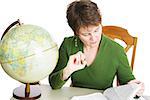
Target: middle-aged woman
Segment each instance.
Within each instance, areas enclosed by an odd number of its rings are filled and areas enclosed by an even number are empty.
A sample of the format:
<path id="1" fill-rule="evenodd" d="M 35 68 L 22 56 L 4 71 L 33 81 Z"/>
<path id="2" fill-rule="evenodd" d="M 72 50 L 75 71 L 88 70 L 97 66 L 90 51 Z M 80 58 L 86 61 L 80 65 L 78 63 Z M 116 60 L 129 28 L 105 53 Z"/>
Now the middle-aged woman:
<path id="1" fill-rule="evenodd" d="M 55 69 L 53 71 L 49 76 L 49 80 L 50 84 L 53 89 L 58 89 L 62 87 L 71 76 L 72 84 L 72 86 L 76 87 L 80 87 L 96 89 L 101 89 L 103 90 L 112 87 L 113 81 L 116 74 L 117 76 L 120 84 L 127 84 L 134 83 L 141 84 L 142 86 L 140 91 L 138 91 L 137 95 L 141 96 L 144 90 L 144 86 L 142 82 L 136 80 L 133 74 L 132 73 L 131 68 L 129 65 L 127 57 L 122 46 L 110 39 L 104 35 L 102 33 L 101 15 L 98 6 L 97 8 L 97 4 L 91 1 L 87 0 L 88 1 L 75 1 L 70 4 L 67 10 L 67 18 L 69 26 L 71 27 L 74 32 L 74 36 L 68 37 L 65 38 L 61 45 L 59 49 L 59 57 L 58 62 Z"/>

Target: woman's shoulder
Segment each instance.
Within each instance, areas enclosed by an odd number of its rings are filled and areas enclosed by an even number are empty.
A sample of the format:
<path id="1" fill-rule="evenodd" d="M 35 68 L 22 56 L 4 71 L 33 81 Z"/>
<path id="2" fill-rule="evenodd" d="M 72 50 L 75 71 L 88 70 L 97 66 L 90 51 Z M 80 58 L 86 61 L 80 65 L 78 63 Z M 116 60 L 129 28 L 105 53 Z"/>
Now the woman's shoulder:
<path id="1" fill-rule="evenodd" d="M 76 37 L 74 36 L 68 36 L 70 37 L 65 37 L 62 43 L 62 45 L 63 45 L 68 49 L 72 48 L 73 44 L 75 44 L 75 41 Z"/>
<path id="2" fill-rule="evenodd" d="M 123 46 L 118 43 L 107 36 L 105 35 L 103 35 L 103 37 L 105 44 L 106 44 L 110 47 L 109 48 L 116 50 L 124 50 Z"/>
<path id="3" fill-rule="evenodd" d="M 71 55 L 79 51 L 79 48 L 75 46 L 75 45 L 77 41 L 77 37 L 75 36 L 71 36 L 69 37 L 65 37 L 63 43 L 63 44 L 65 47 L 68 54 L 69 55 Z"/>
<path id="4" fill-rule="evenodd" d="M 64 42 L 69 43 L 73 42 L 75 40 L 75 36 L 68 36 L 70 37 L 65 37 L 64 40 Z"/>

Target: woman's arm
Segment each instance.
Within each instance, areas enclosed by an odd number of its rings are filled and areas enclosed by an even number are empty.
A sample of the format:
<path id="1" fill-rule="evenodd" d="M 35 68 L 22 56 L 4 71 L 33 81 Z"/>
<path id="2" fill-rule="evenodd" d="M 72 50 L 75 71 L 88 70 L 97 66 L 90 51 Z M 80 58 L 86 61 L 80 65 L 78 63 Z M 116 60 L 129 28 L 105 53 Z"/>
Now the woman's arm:
<path id="1" fill-rule="evenodd" d="M 130 80 L 134 80 L 135 78 L 132 72 L 132 70 L 129 64 L 128 59 L 123 47 L 120 47 L 118 50 L 117 54 L 118 58 L 117 60 L 118 60 L 117 76 L 117 77 L 119 81 L 119 84 L 123 85 L 121 84 L 127 84 Z"/>
<path id="2" fill-rule="evenodd" d="M 131 66 L 130 68 L 129 64 L 126 53 L 125 54 L 124 50 L 121 50 L 120 54 L 119 55 L 119 64 L 120 62 L 118 69 L 117 76 L 119 80 L 120 83 L 123 84 L 129 84 L 136 83 L 141 85 L 141 89 L 136 93 L 137 96 L 141 96 L 143 94 L 144 90 L 144 83 L 141 82 L 135 79 L 134 75 L 132 73 Z"/>
<path id="3" fill-rule="evenodd" d="M 68 43 L 67 44 L 67 39 L 64 39 L 64 40 L 61 45 L 59 49 L 59 58 L 56 66 L 52 73 L 49 75 L 49 80 L 50 86 L 54 89 L 58 89 L 62 87 L 65 83 L 67 81 L 62 80 L 63 70 L 67 64 L 68 60 L 67 47 L 66 47 Z"/>
<path id="4" fill-rule="evenodd" d="M 54 89 L 58 89 L 62 87 L 69 78 L 73 72 L 77 71 L 78 70 L 83 69 L 87 63 L 85 60 L 85 58 L 84 54 L 80 51 L 70 56 L 68 55 L 66 46 L 68 45 L 70 41 L 67 41 L 67 39 L 65 39 L 60 47 L 59 52 L 59 57 L 58 62 L 55 68 L 51 74 L 49 76 L 49 82 L 52 88 Z"/>

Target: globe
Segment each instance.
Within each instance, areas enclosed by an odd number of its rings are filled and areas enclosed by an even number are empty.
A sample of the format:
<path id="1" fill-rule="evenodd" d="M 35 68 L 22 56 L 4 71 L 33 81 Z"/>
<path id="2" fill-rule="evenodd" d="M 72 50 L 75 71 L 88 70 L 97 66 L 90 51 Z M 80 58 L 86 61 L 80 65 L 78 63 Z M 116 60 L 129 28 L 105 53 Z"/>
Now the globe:
<path id="1" fill-rule="evenodd" d="M 11 29 L 5 34 L 0 43 L 0 61 L 3 68 L 6 73 L 13 78 L 23 83 L 32 83 L 37 82 L 42 79 L 43 79 L 51 73 L 55 66 L 57 62 L 58 58 L 58 49 L 56 44 L 52 39 L 49 33 L 44 29 L 40 27 L 35 25 L 31 25 L 27 24 L 28 25 L 22 24 L 21 25 L 17 25 Z"/>
<path id="2" fill-rule="evenodd" d="M 14 89 L 13 93 L 13 97 L 20 100 L 33 100 L 37 99 L 41 97 L 41 92 L 37 85 L 34 85 L 34 83 L 38 83 L 38 82 L 46 77 L 52 72 L 56 65 L 58 58 L 58 49 L 57 45 L 52 39 L 50 35 L 46 30 L 39 26 L 27 24 L 21 24 L 19 20 L 13 22 L 5 31 L 2 36 L 0 43 L 0 63 L 5 72 L 11 77 L 18 81 L 26 84 L 26 86 L 23 85 Z"/>

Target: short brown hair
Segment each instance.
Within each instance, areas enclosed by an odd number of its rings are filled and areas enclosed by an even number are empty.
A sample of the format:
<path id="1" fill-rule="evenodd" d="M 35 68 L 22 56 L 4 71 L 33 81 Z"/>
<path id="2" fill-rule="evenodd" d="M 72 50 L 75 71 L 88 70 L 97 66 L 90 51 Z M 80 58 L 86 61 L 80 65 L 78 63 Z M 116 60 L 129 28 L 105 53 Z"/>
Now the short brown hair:
<path id="1" fill-rule="evenodd" d="M 70 4 L 67 10 L 67 20 L 69 25 L 72 29 L 74 31 L 75 35 L 77 35 L 76 32 L 78 32 L 80 27 L 82 26 L 95 25 L 99 25 L 101 22 L 101 16 L 98 8 L 96 3 L 93 2 L 89 0 L 85 1 L 85 0 L 83 1 L 75 1 Z"/>

